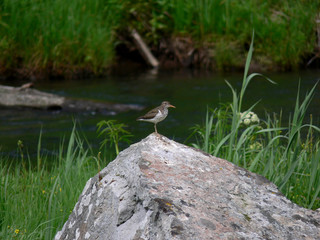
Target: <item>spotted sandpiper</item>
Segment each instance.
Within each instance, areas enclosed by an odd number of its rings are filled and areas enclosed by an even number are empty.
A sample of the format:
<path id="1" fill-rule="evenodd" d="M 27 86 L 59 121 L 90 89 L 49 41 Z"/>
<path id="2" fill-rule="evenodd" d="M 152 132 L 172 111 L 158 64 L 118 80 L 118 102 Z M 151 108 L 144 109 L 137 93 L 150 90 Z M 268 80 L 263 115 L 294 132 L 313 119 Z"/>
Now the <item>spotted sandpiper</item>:
<path id="1" fill-rule="evenodd" d="M 146 114 L 143 116 L 137 118 L 137 121 L 143 121 L 150 122 L 154 123 L 155 132 L 158 133 L 157 130 L 157 126 L 156 128 L 157 123 L 158 123 L 166 118 L 168 114 L 168 108 L 171 107 L 176 108 L 167 101 L 163 101 L 161 105 L 151 110 Z"/>

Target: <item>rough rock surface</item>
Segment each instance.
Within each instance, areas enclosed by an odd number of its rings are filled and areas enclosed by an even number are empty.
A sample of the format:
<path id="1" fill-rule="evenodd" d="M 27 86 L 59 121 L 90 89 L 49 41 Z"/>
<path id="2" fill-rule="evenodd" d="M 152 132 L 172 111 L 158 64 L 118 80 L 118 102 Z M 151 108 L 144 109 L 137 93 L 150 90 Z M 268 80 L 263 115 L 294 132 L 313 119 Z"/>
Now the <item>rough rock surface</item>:
<path id="1" fill-rule="evenodd" d="M 166 138 L 160 135 L 152 134 L 121 152 L 116 159 L 103 169 L 99 175 L 89 179 L 72 213 L 62 229 L 56 234 L 55 239 L 100 239 L 121 240 L 130 239 L 135 240 L 148 239 L 152 240 L 179 239 L 278 239 L 320 239 L 320 213 L 297 206 L 283 196 L 278 190 L 275 185 L 263 177 L 249 172 L 236 166 L 229 162 L 209 155 Z"/>
<path id="2" fill-rule="evenodd" d="M 104 102 L 99 102 L 87 100 L 75 99 L 67 98 L 63 97 L 53 94 L 40 91 L 35 89 L 27 88 L 21 88 L 17 87 L 5 86 L 0 85 L 0 106 L 9 107 L 25 107 L 41 109 L 58 109 L 70 111 L 108 111 L 112 114 L 117 112 L 121 112 L 131 110 L 141 110 L 144 108 L 138 105 L 130 104 L 123 104 Z"/>

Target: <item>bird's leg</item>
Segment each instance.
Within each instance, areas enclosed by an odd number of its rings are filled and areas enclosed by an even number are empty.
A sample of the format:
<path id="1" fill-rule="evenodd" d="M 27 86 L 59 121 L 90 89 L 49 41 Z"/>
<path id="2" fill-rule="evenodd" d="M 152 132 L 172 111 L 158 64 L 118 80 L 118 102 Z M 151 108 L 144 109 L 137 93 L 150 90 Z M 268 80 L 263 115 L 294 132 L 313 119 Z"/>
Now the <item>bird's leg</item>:
<path id="1" fill-rule="evenodd" d="M 155 132 L 158 134 L 156 126 L 156 124 L 154 124 Z"/>

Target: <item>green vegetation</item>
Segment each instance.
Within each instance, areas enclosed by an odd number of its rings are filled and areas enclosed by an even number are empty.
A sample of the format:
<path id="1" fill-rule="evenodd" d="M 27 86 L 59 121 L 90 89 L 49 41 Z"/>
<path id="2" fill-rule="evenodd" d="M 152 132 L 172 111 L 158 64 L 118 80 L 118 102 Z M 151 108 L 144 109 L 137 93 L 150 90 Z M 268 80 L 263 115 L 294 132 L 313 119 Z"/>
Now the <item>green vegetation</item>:
<path id="1" fill-rule="evenodd" d="M 101 143 L 101 148 L 105 147 L 108 142 L 110 145 L 110 147 L 114 146 L 116 155 L 120 154 L 119 153 L 119 142 L 123 142 L 130 143 L 129 137 L 133 137 L 132 136 L 129 131 L 125 130 L 126 125 L 122 123 L 117 123 L 117 121 L 115 120 L 111 120 L 105 121 L 107 120 L 102 120 L 97 124 L 98 128 L 99 136 L 103 135 L 104 139 Z"/>
<path id="2" fill-rule="evenodd" d="M 253 78 L 260 75 L 255 73 L 248 75 L 248 71 L 252 55 L 253 46 L 252 41 L 247 59 L 242 87 L 239 96 L 234 88 L 228 83 L 233 94 L 233 102 L 229 105 L 223 105 L 217 109 L 207 111 L 205 126 L 197 125 L 194 129 L 193 135 L 197 136 L 198 142 L 194 146 L 207 152 L 213 155 L 230 161 L 253 172 L 263 175 L 276 184 L 285 195 L 294 202 L 302 206 L 309 208 L 316 209 L 320 207 L 320 141 L 319 137 L 320 129 L 312 124 L 312 120 L 308 125 L 304 121 L 305 113 L 315 91 L 317 83 L 311 90 L 300 104 L 299 90 L 293 116 L 290 120 L 287 127 L 281 126 L 281 112 L 279 116 L 266 114 L 265 120 L 260 120 L 257 115 L 252 112 L 252 110 L 256 104 L 246 110 L 242 111 L 242 105 L 246 88 Z"/>
<path id="3" fill-rule="evenodd" d="M 20 74 L 28 76 L 35 73 L 40 73 L 44 76 L 64 76 L 71 77 L 75 74 L 90 72 L 98 74 L 114 63 L 116 46 L 120 43 L 130 44 L 129 29 L 135 27 L 153 49 L 157 49 L 163 39 L 171 41 L 177 38 L 188 38 L 192 39 L 190 47 L 206 49 L 211 63 L 218 69 L 226 69 L 230 67 L 242 67 L 244 56 L 250 43 L 252 29 L 256 30 L 256 49 L 255 62 L 263 66 L 268 66 L 286 69 L 291 68 L 296 68 L 312 54 L 316 46 L 316 19 L 320 5 L 320 1 L 261 1 L 227 1 L 216 0 L 208 1 L 202 0 L 190 1 L 182 0 L 130 1 L 98 0 L 94 1 L 84 0 L 45 0 L 41 1 L 33 0 L 22 1 L 0 0 L 0 73 L 4 74 L 19 70 Z"/>
<path id="4" fill-rule="evenodd" d="M 67 149 L 63 149 L 63 143 L 56 159 L 48 159 L 40 154 L 41 142 L 41 136 L 39 141 L 37 161 L 36 167 L 31 165 L 31 160 L 23 154 L 22 144 L 19 140 L 18 149 L 20 156 L 17 163 L 6 159 L 1 159 L 0 166 L 0 171 L 1 175 L 0 182 L 0 239 L 53 239 L 57 229 L 61 229 L 74 207 L 74 206 L 88 179 L 98 173 L 100 164 L 106 166 L 107 162 L 100 162 L 100 159 L 93 156 L 89 151 L 84 149 L 84 144 L 74 129 L 71 134 Z"/>
<path id="5" fill-rule="evenodd" d="M 119 6 L 111 1 L 105 1 L 75 0 L 71 1 L 55 0 L 49 0 L 39 1 L 35 0 L 19 1 L 4 0 L 0 2 L 0 49 L 1 53 L 0 60 L 1 65 L 7 68 L 25 68 L 27 72 L 36 69 L 39 71 L 52 71 L 56 74 L 62 74 L 61 71 L 65 71 L 71 74 L 79 69 L 89 69 L 96 72 L 101 68 L 111 63 L 113 56 L 113 45 L 115 40 L 114 27 L 120 20 L 120 15 L 118 9 Z"/>
<path id="6" fill-rule="evenodd" d="M 305 113 L 315 91 L 315 85 L 302 101 L 298 93 L 293 116 L 290 120 L 287 127 L 282 127 L 281 116 L 266 114 L 265 120 L 259 119 L 257 115 L 252 112 L 255 105 L 243 111 L 242 106 L 246 89 L 252 78 L 263 75 L 255 73 L 248 75 L 248 71 L 252 56 L 253 44 L 252 40 L 246 62 L 242 88 L 239 93 L 228 83 L 233 94 L 233 103 L 222 105 L 219 109 L 208 110 L 205 126 L 195 126 L 193 134 L 199 141 L 194 146 L 214 155 L 228 160 L 238 165 L 265 176 L 276 184 L 283 193 L 294 202 L 307 208 L 316 209 L 320 207 L 320 142 L 319 135 L 320 129 L 312 124 L 312 118 L 309 124 L 304 123 Z M 24 151 L 22 142 L 18 140 L 18 159 L 14 162 L 4 158 L 0 159 L 0 239 L 53 239 L 57 229 L 61 229 L 73 208 L 87 180 L 98 173 L 101 166 L 106 166 L 109 159 L 100 159 L 101 153 L 96 157 L 85 147 L 84 143 L 73 128 L 66 150 L 61 143 L 58 156 L 50 162 L 46 156 L 41 155 L 41 135 L 38 146 L 37 163 L 33 166 L 29 157 Z M 124 125 L 111 120 L 98 122 L 98 130 L 106 139 L 101 143 L 104 148 L 108 142 L 115 147 L 115 152 L 119 153 L 119 141 L 127 141 L 131 134 L 124 129 Z"/>
<path id="7" fill-rule="evenodd" d="M 263 65 L 267 65 L 271 63 L 279 65 L 284 68 L 289 67 L 297 67 L 305 55 L 312 52 L 315 46 L 316 39 L 314 34 L 315 24 L 315 18 L 319 11 L 320 3 L 316 1 L 237 1 L 196 1 L 176 0 L 174 5 L 170 14 L 173 16 L 176 33 L 190 33 L 195 37 L 205 42 L 213 43 L 214 56 L 217 64 L 223 66 L 244 64 L 242 61 L 244 55 L 247 51 L 244 46 L 249 46 L 252 29 L 256 31 L 255 52 L 256 60 Z"/>

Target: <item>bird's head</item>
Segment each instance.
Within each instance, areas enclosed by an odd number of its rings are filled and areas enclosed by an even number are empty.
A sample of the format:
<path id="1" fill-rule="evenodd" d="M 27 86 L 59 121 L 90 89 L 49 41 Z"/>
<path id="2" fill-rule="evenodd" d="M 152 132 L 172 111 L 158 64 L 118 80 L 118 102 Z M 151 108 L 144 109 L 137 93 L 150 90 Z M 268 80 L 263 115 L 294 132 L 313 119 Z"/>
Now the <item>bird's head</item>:
<path id="1" fill-rule="evenodd" d="M 163 101 L 161 105 L 167 108 L 172 107 L 173 108 L 177 108 L 169 103 L 171 102 L 166 101 Z"/>

